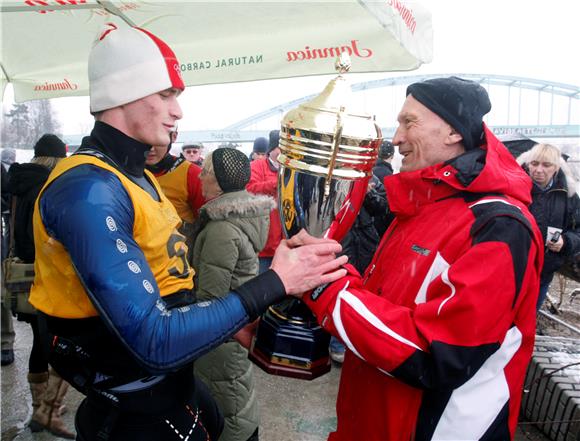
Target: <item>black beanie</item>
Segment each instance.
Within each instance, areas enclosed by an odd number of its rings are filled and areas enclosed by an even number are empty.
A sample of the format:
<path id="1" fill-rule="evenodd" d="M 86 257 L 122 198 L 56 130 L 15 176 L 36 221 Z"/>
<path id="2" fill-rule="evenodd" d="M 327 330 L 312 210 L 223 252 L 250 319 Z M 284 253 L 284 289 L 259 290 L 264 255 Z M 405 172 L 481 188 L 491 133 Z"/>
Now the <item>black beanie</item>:
<path id="1" fill-rule="evenodd" d="M 249 160 L 244 153 L 238 150 L 230 148 L 218 148 L 212 154 L 212 163 L 216 179 L 220 187 L 224 193 L 243 190 L 249 181 L 251 172 Z"/>
<path id="2" fill-rule="evenodd" d="M 66 144 L 57 136 L 53 134 L 45 134 L 37 141 L 34 147 L 34 157 L 55 157 L 62 158 L 66 157 Z"/>
<path id="3" fill-rule="evenodd" d="M 268 140 L 264 137 L 259 137 L 254 140 L 253 148 L 253 152 L 263 153 L 264 154 L 267 152 L 268 148 Z"/>
<path id="4" fill-rule="evenodd" d="M 448 123 L 462 136 L 465 149 L 469 150 L 480 146 L 483 138 L 483 116 L 491 110 L 491 105 L 487 91 L 478 83 L 456 77 L 430 79 L 412 84 L 407 88 L 406 95 L 411 94 L 414 98 Z"/>
<path id="5" fill-rule="evenodd" d="M 269 132 L 269 142 L 268 153 L 275 149 L 275 148 L 279 147 L 280 131 L 278 130 L 273 130 Z"/>
<path id="6" fill-rule="evenodd" d="M 385 140 L 384 140 L 381 145 L 379 151 L 379 158 L 383 159 L 387 159 L 393 156 L 394 154 L 394 146 L 391 141 Z"/>

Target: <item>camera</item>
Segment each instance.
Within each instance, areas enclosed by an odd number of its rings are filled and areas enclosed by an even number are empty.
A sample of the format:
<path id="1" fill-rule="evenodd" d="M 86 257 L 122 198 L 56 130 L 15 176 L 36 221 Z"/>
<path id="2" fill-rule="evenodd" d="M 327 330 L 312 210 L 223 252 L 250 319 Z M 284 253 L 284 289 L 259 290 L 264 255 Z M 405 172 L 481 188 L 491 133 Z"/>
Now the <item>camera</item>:
<path id="1" fill-rule="evenodd" d="M 560 239 L 561 233 L 559 232 L 554 232 L 550 240 L 550 242 L 555 243 Z"/>

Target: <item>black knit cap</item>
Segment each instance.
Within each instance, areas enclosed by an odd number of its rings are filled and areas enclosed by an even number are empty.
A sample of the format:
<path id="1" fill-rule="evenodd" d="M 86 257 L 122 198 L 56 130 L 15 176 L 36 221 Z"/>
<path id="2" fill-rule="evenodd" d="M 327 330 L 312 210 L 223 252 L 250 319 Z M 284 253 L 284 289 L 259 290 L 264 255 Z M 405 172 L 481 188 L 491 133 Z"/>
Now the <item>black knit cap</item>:
<path id="1" fill-rule="evenodd" d="M 218 148 L 212 154 L 212 163 L 217 182 L 224 193 L 243 190 L 249 181 L 251 172 L 249 160 L 244 153 L 238 150 L 230 148 Z"/>
<path id="2" fill-rule="evenodd" d="M 275 148 L 279 147 L 280 131 L 278 130 L 273 130 L 269 132 L 269 142 L 268 153 L 275 149 Z"/>
<path id="3" fill-rule="evenodd" d="M 387 140 L 384 140 L 381 145 L 379 151 L 379 158 L 383 159 L 387 159 L 393 156 L 394 154 L 394 147 L 393 143 Z"/>
<path id="4" fill-rule="evenodd" d="M 269 143 L 268 144 L 268 140 L 264 137 L 259 137 L 254 140 L 253 147 L 253 152 L 264 153 L 264 154 L 267 152 Z"/>
<path id="5" fill-rule="evenodd" d="M 57 136 L 53 134 L 45 134 L 37 141 L 34 147 L 34 157 L 55 157 L 62 158 L 66 157 L 66 144 Z"/>
<path id="6" fill-rule="evenodd" d="M 407 88 L 406 95 L 411 94 L 414 98 L 448 123 L 462 136 L 465 149 L 469 150 L 480 146 L 483 140 L 483 116 L 491 110 L 491 105 L 487 91 L 478 83 L 456 77 L 430 79 L 412 84 Z"/>

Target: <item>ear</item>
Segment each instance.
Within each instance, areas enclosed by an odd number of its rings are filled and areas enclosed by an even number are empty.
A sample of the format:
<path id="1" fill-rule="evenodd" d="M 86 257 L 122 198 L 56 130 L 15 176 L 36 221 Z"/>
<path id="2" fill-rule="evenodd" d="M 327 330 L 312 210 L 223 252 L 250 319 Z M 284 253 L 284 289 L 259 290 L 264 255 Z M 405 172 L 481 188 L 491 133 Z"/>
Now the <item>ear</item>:
<path id="1" fill-rule="evenodd" d="M 453 128 L 453 127 L 449 126 L 449 131 L 446 138 L 446 144 L 450 145 L 454 144 L 461 143 L 463 139 L 462 135 Z"/>

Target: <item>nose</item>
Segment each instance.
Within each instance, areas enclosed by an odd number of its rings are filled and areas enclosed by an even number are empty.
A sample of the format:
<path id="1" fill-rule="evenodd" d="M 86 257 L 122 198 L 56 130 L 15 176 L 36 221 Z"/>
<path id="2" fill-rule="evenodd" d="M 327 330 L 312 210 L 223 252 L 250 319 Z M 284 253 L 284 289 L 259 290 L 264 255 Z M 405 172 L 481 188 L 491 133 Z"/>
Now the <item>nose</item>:
<path id="1" fill-rule="evenodd" d="M 392 140 L 392 143 L 397 146 L 400 146 L 404 141 L 404 131 L 402 130 L 400 125 L 399 125 L 396 130 L 395 134 Z"/>
<path id="2" fill-rule="evenodd" d="M 174 96 L 172 105 L 170 109 L 171 116 L 177 120 L 182 119 L 183 115 L 182 109 L 176 96 Z"/>

